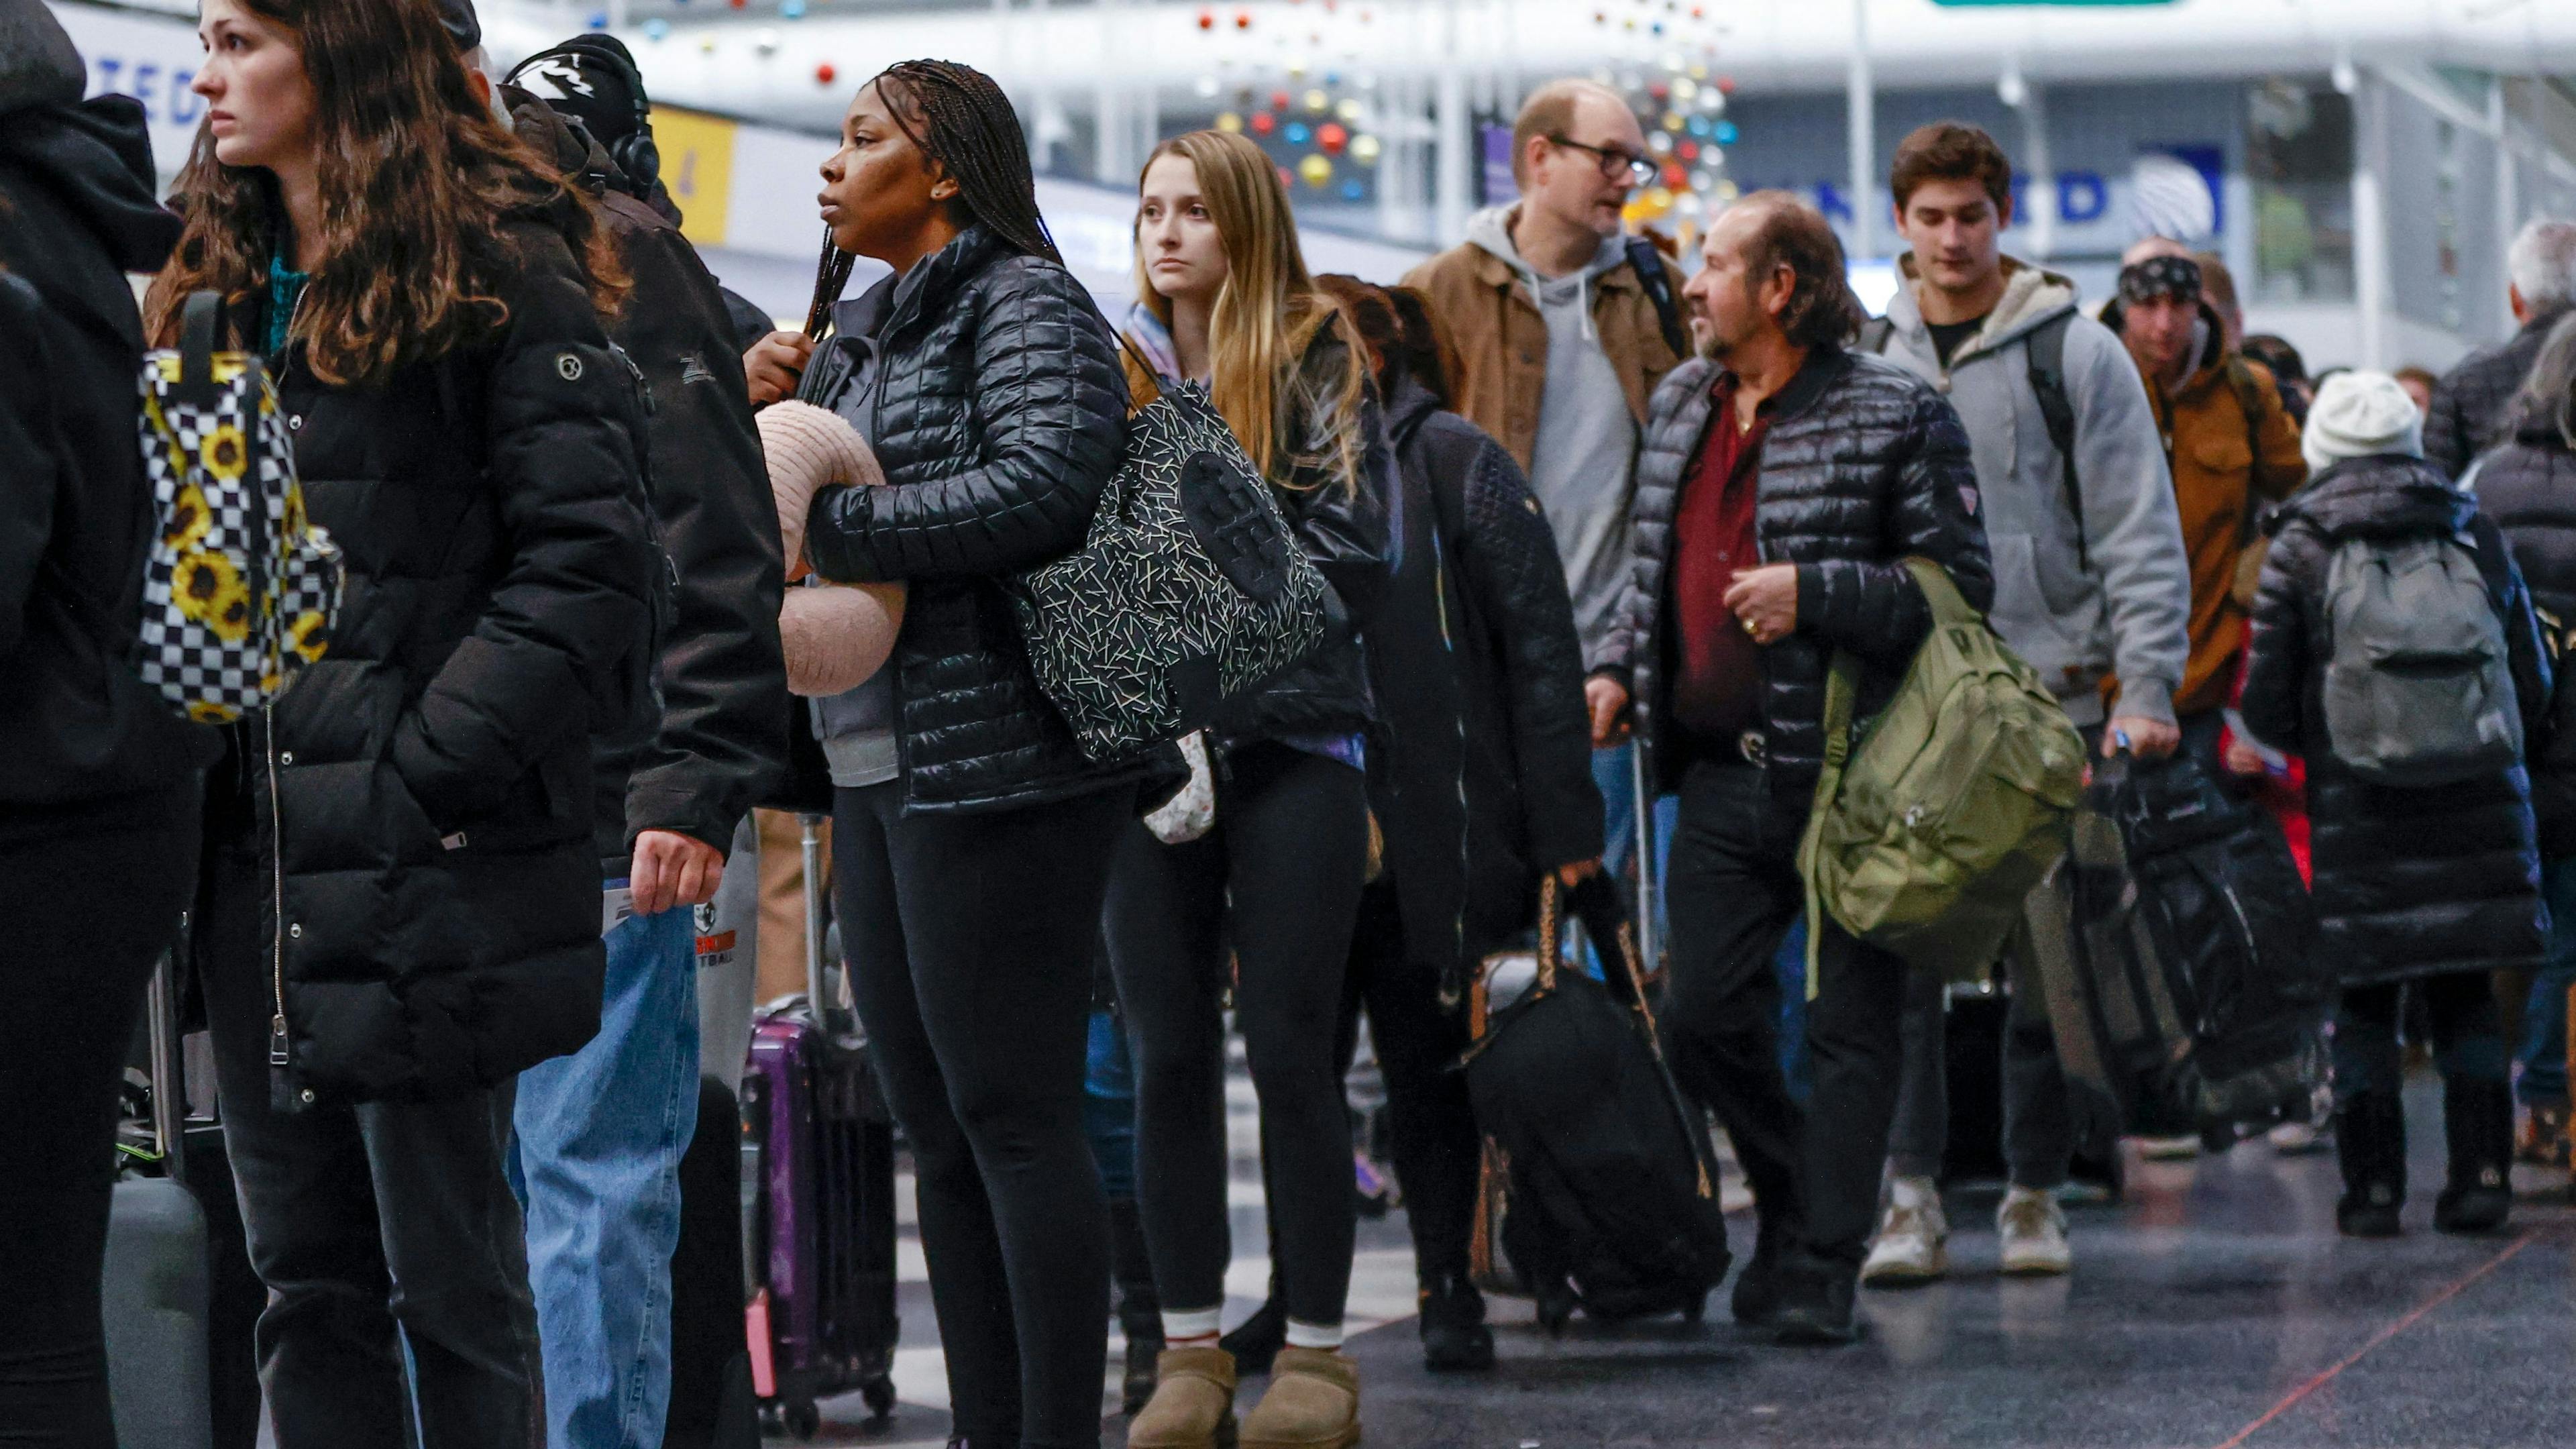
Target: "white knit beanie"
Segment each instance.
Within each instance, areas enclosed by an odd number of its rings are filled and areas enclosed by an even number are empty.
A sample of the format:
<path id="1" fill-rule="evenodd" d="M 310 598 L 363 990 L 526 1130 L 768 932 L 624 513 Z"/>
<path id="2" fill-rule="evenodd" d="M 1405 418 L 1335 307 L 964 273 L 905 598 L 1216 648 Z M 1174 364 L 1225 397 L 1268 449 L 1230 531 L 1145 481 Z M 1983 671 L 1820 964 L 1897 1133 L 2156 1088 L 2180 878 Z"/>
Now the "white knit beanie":
<path id="1" fill-rule="evenodd" d="M 2312 405 L 2302 433 L 2302 452 L 2313 474 L 2321 472 L 2344 459 L 2392 454 L 2421 458 L 2423 416 L 2396 378 L 2385 372 L 2353 370 L 2337 374 L 2322 384 Z"/>
<path id="2" fill-rule="evenodd" d="M 889 657 L 904 616 L 907 590 L 901 582 L 850 586 L 788 588 L 779 624 L 791 692 L 806 698 L 844 693 L 872 677 Z M 806 574 L 804 550 L 807 516 L 816 492 L 833 484 L 881 486 L 886 480 L 866 441 L 838 414 L 790 399 L 765 407 L 756 417 L 776 502 L 788 576 L 792 581 Z"/>

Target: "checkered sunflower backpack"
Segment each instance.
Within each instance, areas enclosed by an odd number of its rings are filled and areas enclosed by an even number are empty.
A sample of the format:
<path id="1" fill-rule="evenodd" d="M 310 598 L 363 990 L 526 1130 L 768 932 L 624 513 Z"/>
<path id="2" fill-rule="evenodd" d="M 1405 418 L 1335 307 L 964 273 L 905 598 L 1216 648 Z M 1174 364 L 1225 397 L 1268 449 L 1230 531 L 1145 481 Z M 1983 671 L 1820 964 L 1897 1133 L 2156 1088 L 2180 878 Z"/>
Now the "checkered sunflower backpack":
<path id="1" fill-rule="evenodd" d="M 215 350 L 221 298 L 208 290 L 190 295 L 183 307 L 180 347 L 148 353 L 141 374 L 140 445 L 153 489 L 158 527 L 146 566 L 138 673 L 181 713 L 200 723 L 227 723 L 272 701 L 301 667 L 324 656 L 344 582 L 340 552 L 323 530 L 308 523 L 287 428 L 262 359 L 255 352 Z"/>

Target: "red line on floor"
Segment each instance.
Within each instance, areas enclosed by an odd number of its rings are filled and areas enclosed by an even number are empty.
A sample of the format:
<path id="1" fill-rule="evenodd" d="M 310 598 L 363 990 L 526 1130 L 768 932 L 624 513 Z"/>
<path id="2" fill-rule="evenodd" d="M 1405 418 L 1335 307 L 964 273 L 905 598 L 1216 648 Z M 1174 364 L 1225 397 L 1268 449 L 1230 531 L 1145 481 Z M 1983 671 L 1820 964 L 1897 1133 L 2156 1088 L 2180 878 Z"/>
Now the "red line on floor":
<path id="1" fill-rule="evenodd" d="M 2219 1449 L 2239 1449 L 2255 1434 L 2325 1386 L 2370 1353 L 2395 1338 L 2507 1262 L 2541 1236 L 2540 1229 L 2527 1230 L 2487 1262 L 2442 1289 L 2396 1321 L 2388 1325 L 2345 1358 L 2306 1381 L 2271 1407 L 2267 1412 L 2215 1447 Z"/>

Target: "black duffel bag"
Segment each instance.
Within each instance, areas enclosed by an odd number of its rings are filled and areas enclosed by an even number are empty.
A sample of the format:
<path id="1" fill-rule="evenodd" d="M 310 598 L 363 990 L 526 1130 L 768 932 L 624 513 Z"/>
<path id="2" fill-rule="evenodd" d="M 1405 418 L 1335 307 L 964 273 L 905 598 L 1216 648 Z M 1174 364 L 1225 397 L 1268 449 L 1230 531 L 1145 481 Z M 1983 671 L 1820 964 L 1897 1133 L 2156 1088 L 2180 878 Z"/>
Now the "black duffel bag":
<path id="1" fill-rule="evenodd" d="M 1730 1265 L 1716 1169 L 1703 1115 L 1685 1101 L 1666 1065 L 1629 926 L 1610 881 L 1597 875 L 1572 890 L 1573 904 L 1607 966 L 1608 984 L 1560 964 L 1560 891 L 1552 875 L 1543 882 L 1539 950 L 1488 956 L 1470 990 L 1472 1045 L 1463 1063 L 1484 1144 L 1484 1171 L 1472 1251 L 1480 1285 L 1533 1297 L 1542 1326 L 1559 1332 L 1577 1305 L 1593 1318 L 1613 1321 L 1675 1313 L 1696 1321 Z"/>

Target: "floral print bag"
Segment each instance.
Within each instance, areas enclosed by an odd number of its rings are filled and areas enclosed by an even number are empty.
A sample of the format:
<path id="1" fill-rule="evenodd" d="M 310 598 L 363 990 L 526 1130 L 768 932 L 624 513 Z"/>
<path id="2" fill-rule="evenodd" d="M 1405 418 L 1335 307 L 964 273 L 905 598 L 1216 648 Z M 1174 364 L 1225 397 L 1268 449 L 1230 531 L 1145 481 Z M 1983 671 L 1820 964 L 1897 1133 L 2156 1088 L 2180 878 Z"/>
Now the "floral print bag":
<path id="1" fill-rule="evenodd" d="M 221 299 L 211 291 L 192 294 L 183 308 L 181 346 L 148 353 L 140 377 L 140 444 L 153 491 L 158 525 L 145 572 L 138 673 L 179 712 L 199 723 L 226 723 L 273 701 L 300 667 L 323 657 L 342 594 L 342 556 L 325 531 L 308 523 L 287 427 L 262 360 L 256 353 L 214 350 Z"/>

